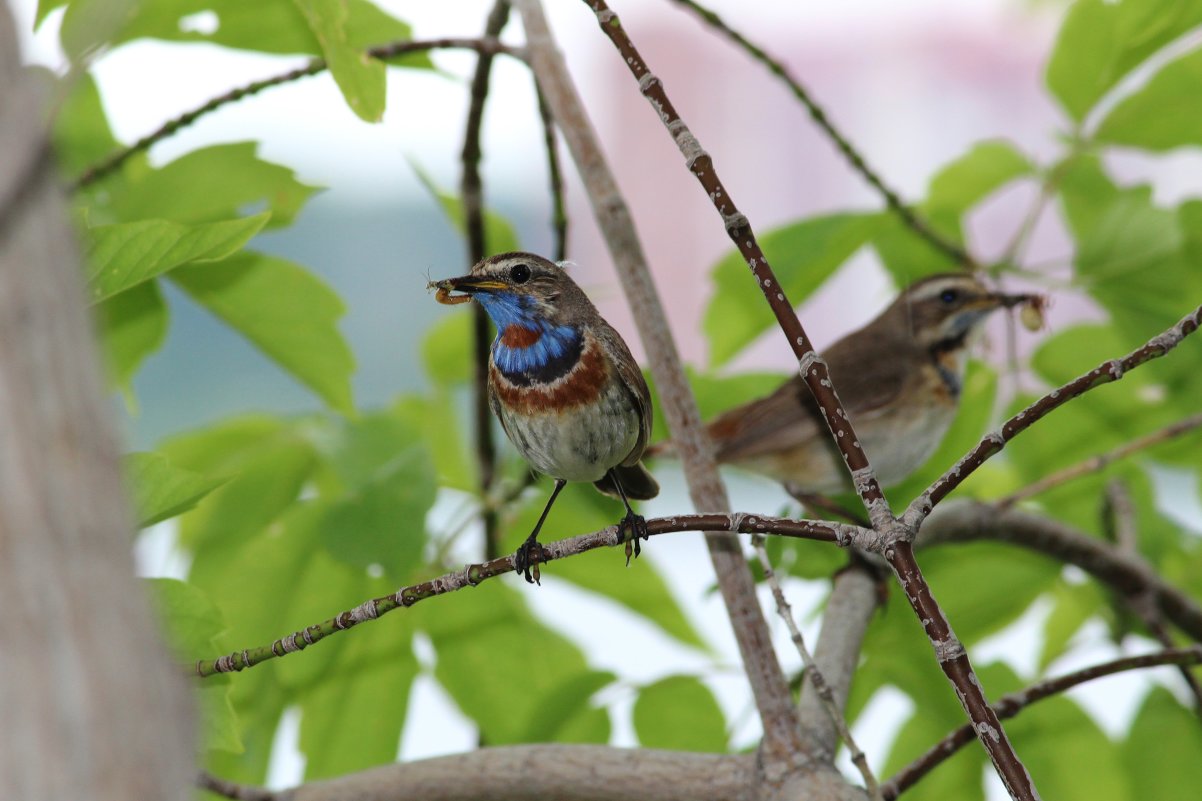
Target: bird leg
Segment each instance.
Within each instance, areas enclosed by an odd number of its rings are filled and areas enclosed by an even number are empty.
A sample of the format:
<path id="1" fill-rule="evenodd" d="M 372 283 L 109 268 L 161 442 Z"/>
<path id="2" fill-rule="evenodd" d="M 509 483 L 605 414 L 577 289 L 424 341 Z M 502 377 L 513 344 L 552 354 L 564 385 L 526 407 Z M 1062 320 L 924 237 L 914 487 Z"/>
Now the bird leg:
<path id="1" fill-rule="evenodd" d="M 515 571 L 523 574 L 525 580 L 529 583 L 540 583 L 539 563 L 545 559 L 543 546 L 537 541 L 537 537 L 554 502 L 567 482 L 561 479 L 556 479 L 555 486 L 541 515 L 530 535 L 516 551 L 514 557 Z"/>
<path id="2" fill-rule="evenodd" d="M 629 565 L 632 555 L 636 558 L 641 554 L 639 539 L 650 540 L 645 518 L 634 512 L 627 498 L 616 470 L 611 470 L 609 475 L 626 509 L 626 514 L 619 524 L 619 531 L 625 542 L 625 551 L 627 567 Z"/>

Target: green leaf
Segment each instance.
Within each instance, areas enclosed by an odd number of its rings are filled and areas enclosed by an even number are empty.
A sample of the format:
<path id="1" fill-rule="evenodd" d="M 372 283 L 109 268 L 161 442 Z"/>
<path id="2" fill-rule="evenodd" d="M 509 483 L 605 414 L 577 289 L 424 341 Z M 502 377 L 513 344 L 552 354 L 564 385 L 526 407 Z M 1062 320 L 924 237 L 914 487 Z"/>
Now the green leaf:
<path id="1" fill-rule="evenodd" d="M 1130 727 L 1127 739 L 1122 748 L 1122 758 L 1132 787 L 1139 788 L 1139 798 L 1172 798 L 1179 795 L 1184 788 L 1202 786 L 1202 761 L 1197 758 L 1202 752 L 1202 733 L 1196 715 L 1184 707 L 1164 688 L 1156 687 L 1149 692 Z"/>
<path id="2" fill-rule="evenodd" d="M 1029 160 L 1009 143 L 998 139 L 976 143 L 968 153 L 945 166 L 932 180 L 924 208 L 930 210 L 947 210 L 962 213 L 974 206 L 990 194 L 1014 179 L 1031 174 L 1034 170 Z"/>
<path id="3" fill-rule="evenodd" d="M 299 747 L 305 758 L 305 781 L 310 781 L 345 775 L 395 761 L 406 716 L 411 687 L 420 670 L 411 649 L 411 634 L 405 631 L 400 637 L 393 631 L 356 633 L 343 648 L 333 670 L 320 684 L 307 691 L 301 699 L 301 726 Z"/>
<path id="4" fill-rule="evenodd" d="M 895 214 L 882 212 L 880 224 L 871 241 L 871 245 L 897 286 L 903 287 L 923 277 L 937 273 L 958 271 L 963 267 L 955 258 L 907 225 Z M 920 206 L 917 210 L 928 227 L 953 243 L 963 244 L 963 237 L 960 222 L 962 210 L 945 208 L 929 209 Z"/>
<path id="5" fill-rule="evenodd" d="M 478 466 L 465 441 L 466 432 L 463 423 L 466 405 L 457 403 L 447 390 L 438 387 L 430 397 L 408 395 L 399 399 L 394 409 L 420 431 L 434 464 L 440 486 L 475 493 L 479 487 L 477 475 Z"/>
<path id="6" fill-rule="evenodd" d="M 954 624 L 956 633 L 965 644 L 971 644 L 1002 629 L 1023 615 L 1034 601 L 1053 586 L 1060 573 L 1061 564 L 1034 552 L 994 543 L 981 542 L 960 544 L 923 550 L 922 568 L 935 596 Z"/>
<path id="7" fill-rule="evenodd" d="M 36 31 L 48 15 L 55 10 L 67 4 L 68 0 L 38 0 L 38 4 L 35 17 L 33 29 Z"/>
<path id="8" fill-rule="evenodd" d="M 110 128 L 96 83 L 90 72 L 81 72 L 72 77 L 73 82 L 54 119 L 53 135 L 56 159 L 64 173 L 71 175 L 81 172 L 88 166 L 106 157 L 119 146 Z M 53 81 L 56 77 L 47 72 L 48 77 Z"/>
<path id="9" fill-rule="evenodd" d="M 647 560 L 641 560 L 627 569 L 620 549 L 597 549 L 572 558 L 558 561 L 544 568 L 543 575 L 567 580 L 581 588 L 604 596 L 646 619 L 683 644 L 705 649 L 707 644 L 691 623 L 661 577 Z M 571 482 L 561 493 L 540 536 L 547 540 L 598 530 L 614 524 L 622 517 L 622 507 L 618 502 L 601 495 L 588 485 Z M 505 548 L 512 551 L 530 533 L 542 510 L 550 491 L 547 480 L 542 480 L 536 485 L 539 491 L 530 493 L 517 515 L 503 522 Z"/>
<path id="10" fill-rule="evenodd" d="M 1120 3 L 1101 0 L 1079 0 L 1070 9 L 1063 23 L 1046 72 L 1047 85 L 1074 121 L 1081 122 L 1098 101 L 1128 73 L 1155 52 L 1202 22 L 1202 3 L 1197 0 L 1124 0 Z"/>
<path id="11" fill-rule="evenodd" d="M 1041 794 L 1048 798 L 1077 798 L 1104 801 L 1123 801 L 1153 797 L 1144 786 L 1132 784 L 1123 769 L 1120 749 L 1079 706 L 1063 695 L 1044 700 L 1004 724 L 1012 742 L 1018 744 L 1022 758 Z M 1081 770 L 1065 770 L 1065 765 L 1089 767 Z"/>
<path id="12" fill-rule="evenodd" d="M 207 548 L 217 549 L 254 537 L 296 501 L 302 488 L 312 475 L 317 457 L 312 445 L 289 428 L 270 418 L 244 417 L 167 440 L 158 449 L 174 465 L 206 475 L 231 477 L 227 483 L 213 492 L 207 503 L 183 517 L 180 526 L 181 542 L 196 551 L 198 556 Z"/>
<path id="13" fill-rule="evenodd" d="M 138 527 L 144 528 L 193 508 L 199 501 L 223 483 L 224 479 L 213 479 L 191 471 L 174 466 L 162 455 L 154 453 L 133 453 L 124 457 L 123 469 L 127 485 L 132 491 L 134 509 Z"/>
<path id="14" fill-rule="evenodd" d="M 1043 641 L 1039 656 L 1038 669 L 1042 674 L 1050 664 L 1066 652 L 1073 637 L 1088 620 L 1105 611 L 1106 605 L 1102 592 L 1096 583 L 1091 581 L 1078 584 L 1061 584 L 1054 589 L 1052 596 L 1054 606 L 1044 622 Z"/>
<path id="15" fill-rule="evenodd" d="M 794 304 L 801 303 L 858 249 L 864 245 L 880 223 L 879 214 L 841 213 L 807 219 L 768 231 L 759 237 L 759 244 L 770 262 L 783 290 Z M 741 254 L 736 250 L 730 250 L 711 271 L 716 290 L 706 310 L 703 326 L 709 345 L 711 367 L 724 364 L 762 333 L 775 325 L 773 316 L 755 280 Z"/>
<path id="16" fill-rule="evenodd" d="M 242 252 L 217 263 L 187 267 L 173 272 L 172 279 L 194 299 L 239 332 L 303 384 L 314 391 L 331 407 L 346 414 L 353 413 L 350 378 L 354 368 L 354 361 L 349 347 L 335 325 L 345 310 L 341 300 L 324 282 L 299 266 L 284 259 L 251 252 Z"/>
<path id="17" fill-rule="evenodd" d="M 168 311 L 156 281 L 147 281 L 97 304 L 95 310 L 100 336 L 100 343 L 110 381 L 127 395 L 127 402 L 132 403 L 132 378 L 144 361 L 161 347 L 165 339 L 168 326 Z"/>
<path id="18" fill-rule="evenodd" d="M 518 593 L 510 587 L 494 580 L 456 598 L 454 604 L 420 605 L 410 610 L 433 644 L 438 656 L 434 675 L 464 713 L 476 722 L 484 739 L 494 746 L 522 742 L 550 710 L 543 709 L 568 680 L 587 671 L 584 657 L 574 645 L 542 625 L 527 610 Z M 513 703 L 515 692 L 523 702 Z"/>
<path id="19" fill-rule="evenodd" d="M 209 261 L 223 258 L 237 251 L 264 226 L 270 215 L 266 213 L 254 216 L 199 225 L 183 225 L 165 220 L 144 220 L 136 222 L 93 227 L 86 230 L 88 264 L 87 273 L 89 299 L 95 303 L 193 261 Z"/>
<path id="20" fill-rule="evenodd" d="M 1162 152 L 1178 147 L 1202 144 L 1202 112 L 1197 101 L 1197 88 L 1202 81 L 1202 50 L 1196 50 L 1171 62 L 1158 72 L 1144 88 L 1122 100 L 1101 122 L 1094 137 L 1098 141 L 1112 144 L 1133 146 Z"/>
<path id="21" fill-rule="evenodd" d="M 240 0 L 158 0 L 142 4 L 139 14 L 121 31 L 120 42 L 142 37 L 158 38 L 170 41 L 207 42 L 228 47 L 269 53 L 322 55 L 320 43 L 292 0 L 258 0 L 251 4 Z M 410 26 L 385 13 L 369 0 L 344 0 L 347 16 L 345 26 L 347 42 L 356 49 L 412 37 Z M 200 14 L 213 14 L 216 18 L 213 28 L 186 23 Z M 406 66 L 430 66 L 427 58 L 421 56 L 404 61 Z"/>
<path id="22" fill-rule="evenodd" d="M 484 209 L 485 246 L 487 251 L 493 253 L 500 253 L 520 250 L 519 240 L 515 231 L 506 219 L 493 211 Z M 440 204 L 449 221 L 463 234 L 466 230 L 462 200 L 457 196 L 439 187 L 432 177 L 417 164 L 414 160 L 410 158 L 410 165 L 421 183 Z"/>
<path id="23" fill-rule="evenodd" d="M 421 556 L 426 541 L 425 518 L 433 503 L 437 490 L 432 463 L 419 431 L 396 415 L 381 413 L 345 424 L 331 460 L 343 479 L 345 490 L 334 498 L 322 521 L 322 539 L 327 551 L 346 564 L 360 568 L 381 564 L 395 584 L 405 583 L 422 563 Z"/>
<path id="24" fill-rule="evenodd" d="M 707 686 L 693 676 L 669 676 L 641 689 L 633 710 L 633 723 L 640 743 L 643 747 L 702 752 L 726 752 L 728 742 L 725 718 L 712 693 Z"/>
<path id="25" fill-rule="evenodd" d="M 137 13 L 138 3 L 134 0 L 71 0 L 64 15 L 60 32 L 60 40 L 67 57 L 74 62 L 93 53 L 108 41 Z"/>
<path id="26" fill-rule="evenodd" d="M 348 9 L 346 3 L 338 0 L 294 0 L 319 43 L 323 54 L 335 81 L 352 111 L 366 122 L 378 122 L 382 118 L 385 107 L 385 68 L 383 63 L 366 55 L 362 49 L 353 47 L 349 42 L 346 28 Z"/>
<path id="27" fill-rule="evenodd" d="M 297 180 L 293 170 L 258 158 L 256 142 L 238 142 L 207 147 L 190 152 L 159 168 L 121 176 L 118 188 L 112 191 L 110 212 L 121 222 L 153 217 L 184 223 L 200 223 L 232 218 L 248 210 L 265 208 L 271 212 L 266 228 L 282 227 L 291 224 L 299 210 L 317 189 Z"/>
<path id="28" fill-rule="evenodd" d="M 155 606 L 177 657 L 185 662 L 210 657 L 221 650 L 221 636 L 226 628 L 224 618 L 206 593 L 197 586 L 172 579 L 148 579 L 147 583 Z M 202 724 L 202 741 L 206 748 L 238 753 L 243 750 L 237 716 L 230 702 L 231 683 L 228 677 L 217 677 L 217 681 L 211 683 L 207 680 L 197 688 Z"/>
<path id="29" fill-rule="evenodd" d="M 421 354 L 425 370 L 435 383 L 442 386 L 466 383 L 471 380 L 473 374 L 472 337 L 474 314 L 460 311 L 450 313 L 437 320 L 428 330 L 422 339 Z"/>
<path id="30" fill-rule="evenodd" d="M 589 699 L 599 691 L 617 680 L 614 674 L 602 671 L 586 671 L 566 679 L 561 685 L 550 692 L 530 721 L 523 739 L 530 742 L 569 742 L 607 744 L 610 726 L 608 714 L 604 710 L 589 706 Z"/>

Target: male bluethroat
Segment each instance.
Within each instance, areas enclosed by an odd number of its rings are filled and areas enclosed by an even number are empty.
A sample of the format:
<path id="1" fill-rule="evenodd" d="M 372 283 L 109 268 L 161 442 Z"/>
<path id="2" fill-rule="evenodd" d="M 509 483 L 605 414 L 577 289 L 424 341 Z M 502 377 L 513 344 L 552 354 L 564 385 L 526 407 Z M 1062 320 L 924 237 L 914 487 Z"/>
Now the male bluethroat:
<path id="1" fill-rule="evenodd" d="M 488 379 L 489 404 L 512 443 L 533 468 L 555 479 L 554 489 L 535 527 L 515 555 L 515 567 L 530 582 L 537 581 L 542 549 L 536 538 L 556 498 L 568 481 L 592 481 L 600 491 L 621 500 L 627 512 L 620 525 L 627 538 L 627 559 L 640 553 L 639 537 L 647 538 L 645 519 L 633 512 L 629 500 L 648 500 L 658 495 L 659 485 L 641 463 L 651 430 L 651 400 L 643 375 L 621 336 L 602 318 L 585 294 L 560 266 L 532 253 L 505 253 L 482 260 L 465 276 L 434 282 L 441 303 L 459 303 L 473 298 L 483 306 L 499 332 L 491 348 Z"/>
<path id="2" fill-rule="evenodd" d="M 886 486 L 899 483 L 922 465 L 938 446 L 954 419 L 965 372 L 970 334 L 996 309 L 1036 303 L 1036 296 L 995 293 L 967 273 L 933 275 L 911 284 L 877 318 L 822 351 L 838 394 L 880 482 Z M 725 412 L 707 425 L 717 460 L 772 477 L 800 498 L 851 489 L 850 477 L 821 412 L 799 374 L 794 376 L 771 394 Z M 654 446 L 648 455 L 670 454 L 671 443 Z"/>

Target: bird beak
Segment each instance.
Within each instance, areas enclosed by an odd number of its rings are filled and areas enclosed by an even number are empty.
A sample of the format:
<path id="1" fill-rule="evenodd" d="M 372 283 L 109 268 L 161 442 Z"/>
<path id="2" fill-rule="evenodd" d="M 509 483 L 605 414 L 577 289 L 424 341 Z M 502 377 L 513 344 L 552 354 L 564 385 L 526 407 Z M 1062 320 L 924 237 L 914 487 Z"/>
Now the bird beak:
<path id="1" fill-rule="evenodd" d="M 995 306 L 1009 309 L 1019 305 L 1029 304 L 1036 301 L 1038 296 L 1029 294 L 1019 294 L 1011 295 L 999 293 L 991 293 L 990 299 Z"/>
<path id="2" fill-rule="evenodd" d="M 472 275 L 428 282 L 427 289 L 436 289 L 436 300 L 441 303 L 451 305 L 467 302 L 474 293 L 505 289 L 507 285 L 500 281 Z M 451 292 L 458 292 L 463 294 L 452 295 Z"/>

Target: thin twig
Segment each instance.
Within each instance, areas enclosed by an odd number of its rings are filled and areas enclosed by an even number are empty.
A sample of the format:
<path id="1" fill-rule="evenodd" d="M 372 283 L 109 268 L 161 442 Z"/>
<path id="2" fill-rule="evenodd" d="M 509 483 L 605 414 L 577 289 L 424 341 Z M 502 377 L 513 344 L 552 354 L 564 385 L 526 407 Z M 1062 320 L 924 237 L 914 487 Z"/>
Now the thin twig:
<path id="1" fill-rule="evenodd" d="M 196 122 L 200 118 L 224 106 L 260 92 L 268 88 L 288 83 L 317 74 L 328 68 L 326 62 L 321 58 L 311 60 L 308 64 L 270 78 L 252 82 L 217 96 L 198 107 L 182 114 L 165 123 L 153 132 L 116 151 L 101 161 L 83 171 L 68 187 L 72 191 L 76 191 L 114 172 L 130 158 Z M 522 57 L 520 52 L 495 40 L 459 38 L 442 38 L 420 41 L 405 40 L 369 49 L 367 53 L 374 58 L 385 60 L 409 53 L 435 49 L 471 49 L 481 53 L 503 54 L 518 58 Z"/>
<path id="2" fill-rule="evenodd" d="M 484 109 L 487 98 L 494 54 L 480 51 L 471 85 L 462 153 L 461 195 L 465 230 L 468 242 L 469 267 L 484 259 L 488 253 L 483 206 L 483 192 L 479 166 L 481 159 L 480 140 Z M 481 304 L 473 304 L 473 386 L 474 442 L 479 473 L 478 481 L 481 498 L 489 496 L 496 479 L 496 447 L 487 387 L 492 327 L 487 313 Z M 484 555 L 486 560 L 494 559 L 501 553 L 497 511 L 486 505 L 481 510 L 484 538 Z M 482 40 L 496 40 L 509 18 L 509 4 L 504 0 L 497 0 L 487 19 Z"/>
<path id="3" fill-rule="evenodd" d="M 799 362 L 800 374 L 821 408 L 834 441 L 845 460 L 857 492 L 872 521 L 875 536 L 866 549 L 883 553 L 897 576 L 915 613 L 920 617 L 939 662 L 1004 784 L 1014 799 L 1034 801 L 1038 796 L 1030 777 L 992 711 L 967 656 L 923 578 L 907 538 L 912 536 L 892 513 L 869 462 L 836 393 L 825 361 L 813 350 L 802 325 L 756 241 L 750 222 L 738 209 L 714 170 L 712 161 L 676 111 L 658 78 L 651 72 L 617 18 L 603 0 L 584 0 L 596 15 L 601 30 L 609 38 L 684 157 L 687 166 L 701 184 L 724 221 L 725 229 L 744 257 Z"/>
<path id="4" fill-rule="evenodd" d="M 269 645 L 238 651 L 216 659 L 198 661 L 190 672 L 199 677 L 239 671 L 271 659 L 302 650 L 331 635 L 376 618 L 399 607 L 409 607 L 424 599 L 453 592 L 514 571 L 514 556 L 510 554 L 487 562 L 466 565 L 463 569 L 414 585 L 403 587 L 393 593 L 367 601 L 330 619 L 279 639 Z M 770 534 L 837 543 L 846 546 L 857 532 L 855 527 L 844 524 L 734 513 L 728 514 L 696 514 L 646 520 L 648 534 L 652 536 L 687 531 L 724 531 L 733 533 Z M 603 547 L 615 547 L 626 544 L 625 534 L 617 524 L 598 531 L 550 542 L 543 546 L 539 561 L 545 563 Z"/>
<path id="5" fill-rule="evenodd" d="M 1202 413 L 1198 413 L 1171 424 L 1157 431 L 1123 444 L 1107 452 L 1095 455 L 1075 464 L 1050 474 L 996 501 L 997 506 L 1004 508 L 1075 479 L 1101 470 L 1113 463 L 1134 453 L 1202 427 Z"/>
<path id="6" fill-rule="evenodd" d="M 862 777 L 869 797 L 875 801 L 881 801 L 879 782 L 868 763 L 865 755 L 856 742 L 847 724 L 842 710 L 823 674 L 805 643 L 804 638 L 793 616 L 793 611 L 773 568 L 761 535 L 752 535 L 752 542 L 757 558 L 773 596 L 778 614 L 785 623 L 791 639 L 803 663 L 804 672 L 826 711 L 840 739 L 847 746 L 850 758 Z"/>
<path id="7" fill-rule="evenodd" d="M 886 184 L 879 174 L 867 164 L 863 156 L 831 122 L 825 111 L 813 98 L 809 91 L 791 74 L 785 65 L 729 26 L 718 14 L 691 0 L 672 0 L 678 4 L 689 8 L 705 22 L 726 36 L 764 66 L 787 86 L 797 100 L 803 104 L 813 120 L 837 147 L 855 171 L 882 196 L 889 210 L 895 214 L 913 231 L 966 269 L 975 268 L 975 262 L 971 255 L 958 244 L 937 232 L 902 201 L 898 194 Z"/>
<path id="8" fill-rule="evenodd" d="M 201 771 L 197 777 L 196 782 L 197 787 L 233 801 L 276 801 L 278 795 L 274 792 L 263 788 L 240 784 L 224 779 L 215 776 L 206 771 Z"/>
<path id="9" fill-rule="evenodd" d="M 1003 696 L 994 706 L 999 719 L 1010 719 L 1031 704 L 1066 691 L 1085 682 L 1126 671 L 1166 665 L 1192 665 L 1202 663 L 1202 646 L 1196 645 L 1186 648 L 1171 648 L 1157 653 L 1121 658 L 1037 683 L 1021 691 Z M 964 725 L 950 733 L 923 755 L 891 777 L 881 788 L 886 801 L 893 800 L 974 738 L 970 725 Z"/>
<path id="10" fill-rule="evenodd" d="M 1010 440 L 1055 409 L 1094 388 L 1121 379 L 1125 373 L 1151 360 L 1166 354 L 1197 329 L 1202 321 L 1202 306 L 1199 306 L 1173 326 L 1122 358 L 1107 361 L 1081 376 L 1050 392 L 1009 419 L 998 429 L 986 435 L 981 441 L 912 502 L 902 518 L 914 530 L 939 502 L 957 487 L 989 458 L 1001 451 Z"/>
<path id="11" fill-rule="evenodd" d="M 548 170 L 548 176 L 552 200 L 553 260 L 560 263 L 566 258 L 567 250 L 568 219 L 566 210 L 564 182 L 561 169 L 553 117 L 542 90 L 536 82 L 535 86 L 540 118 L 542 123 Z"/>

